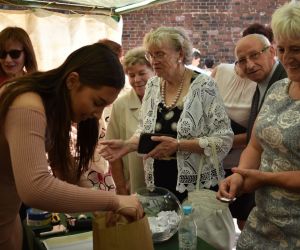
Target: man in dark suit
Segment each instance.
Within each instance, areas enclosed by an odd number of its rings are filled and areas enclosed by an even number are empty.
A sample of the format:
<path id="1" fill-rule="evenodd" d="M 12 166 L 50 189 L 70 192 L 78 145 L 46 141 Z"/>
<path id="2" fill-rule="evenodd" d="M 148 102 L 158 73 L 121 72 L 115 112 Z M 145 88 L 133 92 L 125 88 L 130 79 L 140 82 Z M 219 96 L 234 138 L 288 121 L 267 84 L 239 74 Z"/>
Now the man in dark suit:
<path id="1" fill-rule="evenodd" d="M 264 35 L 258 34 L 251 34 L 242 38 L 237 42 L 235 50 L 236 64 L 247 78 L 257 83 L 257 87 L 252 100 L 252 104 L 249 119 L 247 131 L 247 143 L 249 142 L 253 126 L 258 113 L 260 110 L 266 95 L 268 88 L 275 82 L 288 76 L 280 62 L 275 59 L 275 50 L 268 39 Z M 230 209 L 234 217 L 238 219 L 239 228 L 242 229 L 247 218 L 251 210 L 255 205 L 254 198 L 254 194 L 246 194 L 239 197 L 236 202 L 235 202 L 230 205 Z"/>
<path id="2" fill-rule="evenodd" d="M 275 50 L 266 37 L 260 34 L 251 34 L 244 37 L 238 41 L 235 50 L 235 54 L 237 59 L 236 63 L 244 73 L 249 79 L 258 83 L 256 91 L 253 98 L 251 111 L 249 119 L 249 123 L 247 137 L 249 141 L 253 124 L 265 98 L 266 93 L 270 86 L 275 82 L 279 80 L 288 77 L 283 67 L 280 62 L 275 59 Z"/>

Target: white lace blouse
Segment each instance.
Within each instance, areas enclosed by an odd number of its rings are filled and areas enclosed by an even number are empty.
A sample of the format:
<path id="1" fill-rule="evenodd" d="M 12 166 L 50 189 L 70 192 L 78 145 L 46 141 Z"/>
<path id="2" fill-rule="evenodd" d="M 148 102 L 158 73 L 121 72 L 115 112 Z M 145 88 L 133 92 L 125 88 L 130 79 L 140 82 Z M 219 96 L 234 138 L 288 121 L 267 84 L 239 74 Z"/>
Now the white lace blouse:
<path id="1" fill-rule="evenodd" d="M 200 187 L 206 187 L 215 186 L 224 175 L 222 165 L 222 161 L 229 151 L 232 145 L 233 137 L 229 119 L 227 115 L 222 101 L 217 90 L 216 85 L 213 79 L 203 74 L 199 74 L 191 84 L 188 93 L 183 100 L 183 109 L 177 125 L 177 139 L 199 139 L 199 143 L 204 149 L 204 154 L 200 154 L 188 152 L 177 152 L 177 163 L 178 173 L 176 191 L 183 192 L 186 190 L 191 191 L 195 189 L 200 160 L 203 156 L 203 164 L 200 179 Z M 139 136 L 141 132 L 150 133 L 154 133 L 156 121 L 158 104 L 161 102 L 160 83 L 160 77 L 154 77 L 148 81 L 141 109 L 140 118 L 140 123 L 135 135 Z M 153 165 L 154 159 L 149 157 L 144 163 L 145 175 L 145 180 L 148 187 L 154 187 Z M 211 156 L 211 147 L 213 141 L 216 146 L 217 155 L 219 162 L 219 169 L 215 169 Z"/>

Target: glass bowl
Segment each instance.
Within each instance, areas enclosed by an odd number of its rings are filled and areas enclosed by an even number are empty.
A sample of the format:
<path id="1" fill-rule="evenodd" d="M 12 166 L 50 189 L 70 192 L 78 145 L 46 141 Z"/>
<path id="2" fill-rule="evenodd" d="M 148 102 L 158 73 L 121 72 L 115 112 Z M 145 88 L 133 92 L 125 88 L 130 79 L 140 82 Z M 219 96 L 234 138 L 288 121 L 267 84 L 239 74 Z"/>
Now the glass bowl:
<path id="1" fill-rule="evenodd" d="M 147 216 L 152 234 L 153 243 L 157 243 L 165 241 L 171 238 L 178 230 L 179 224 L 183 216 L 182 206 L 176 196 L 171 192 L 167 189 L 159 187 L 152 188 L 142 188 L 137 190 L 137 196 L 140 201 Z"/>

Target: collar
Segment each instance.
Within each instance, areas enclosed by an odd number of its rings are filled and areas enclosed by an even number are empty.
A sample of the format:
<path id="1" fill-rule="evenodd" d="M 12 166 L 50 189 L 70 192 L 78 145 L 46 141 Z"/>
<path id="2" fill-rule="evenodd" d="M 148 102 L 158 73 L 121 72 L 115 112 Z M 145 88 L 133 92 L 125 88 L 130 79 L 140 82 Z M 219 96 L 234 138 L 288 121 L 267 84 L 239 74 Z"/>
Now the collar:
<path id="1" fill-rule="evenodd" d="M 274 73 L 279 63 L 279 62 L 277 59 L 274 64 L 270 73 L 266 79 L 260 82 L 258 82 L 258 86 L 260 93 L 264 93 L 264 92 L 267 88 L 272 76 L 273 76 Z"/>
<path id="2" fill-rule="evenodd" d="M 131 89 L 129 93 L 129 97 L 128 108 L 132 110 L 137 109 L 139 109 L 141 106 L 141 102 L 139 98 L 134 90 L 135 89 Z"/>

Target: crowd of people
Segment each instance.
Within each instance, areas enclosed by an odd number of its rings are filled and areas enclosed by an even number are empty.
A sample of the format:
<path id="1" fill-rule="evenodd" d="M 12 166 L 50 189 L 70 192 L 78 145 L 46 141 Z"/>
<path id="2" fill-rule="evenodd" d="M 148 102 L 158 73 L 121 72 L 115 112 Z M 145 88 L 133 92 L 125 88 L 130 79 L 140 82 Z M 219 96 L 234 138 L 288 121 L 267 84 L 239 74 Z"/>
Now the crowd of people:
<path id="1" fill-rule="evenodd" d="M 245 28 L 241 37 L 235 44 L 235 63 L 223 63 L 216 65 L 211 55 L 204 60 L 206 68 L 200 69 L 201 54 L 193 45 L 185 30 L 177 27 L 158 27 L 145 34 L 142 47 L 134 48 L 123 54 L 122 46 L 106 38 L 78 49 L 69 55 L 58 68 L 39 73 L 35 55 L 30 38 L 25 30 L 17 27 L 8 27 L 0 32 L 0 195 L 0 249 L 20 250 L 24 241 L 19 213 L 22 202 L 31 207 L 54 212 L 77 212 L 118 211 L 136 221 L 143 216 L 143 208 L 135 194 L 141 188 L 162 187 L 168 189 L 182 202 L 196 189 L 197 176 L 200 180 L 200 188 L 217 191 L 217 199 L 230 199 L 230 210 L 242 232 L 237 241 L 236 249 L 296 249 L 300 247 L 300 149 L 300 41 L 300 3 L 291 2 L 277 9 L 272 16 L 271 27 L 256 23 Z M 158 144 L 142 155 L 138 154 L 140 139 L 146 134 L 151 134 L 150 139 Z M 106 173 L 111 179 L 111 185 L 101 189 L 100 180 Z M 117 98 L 125 83 L 125 74 L 132 90 Z M 106 127 L 103 111 L 108 105 L 112 105 L 110 118 Z M 218 164 L 212 164 L 212 149 L 216 149 Z M 199 170 L 200 160 L 204 166 Z"/>
<path id="2" fill-rule="evenodd" d="M 102 154 L 108 161 L 112 162 L 130 152 L 137 150 L 141 133 L 165 134 L 162 136 L 154 136 L 150 139 L 160 142 L 158 146 L 146 155 L 144 157 L 145 182 L 148 187 L 158 186 L 166 188 L 175 194 L 181 202 L 187 197 L 187 192 L 194 190 L 197 177 L 200 156 L 206 153 L 204 168 L 200 180 L 202 187 L 216 189 L 218 182 L 224 177 L 221 163 L 216 170 L 209 158 L 209 154 L 212 143 L 216 146 L 220 162 L 227 154 L 231 147 L 233 134 L 230 126 L 230 122 L 214 81 L 205 74 L 200 74 L 185 67 L 191 56 L 192 50 L 192 45 L 185 31 L 179 28 L 161 27 L 145 35 L 144 46 L 147 52 L 146 56 L 157 76 L 150 79 L 147 84 L 141 108 L 139 125 L 133 136 L 124 140 L 111 140 L 100 142 L 106 147 L 102 147 Z"/>

